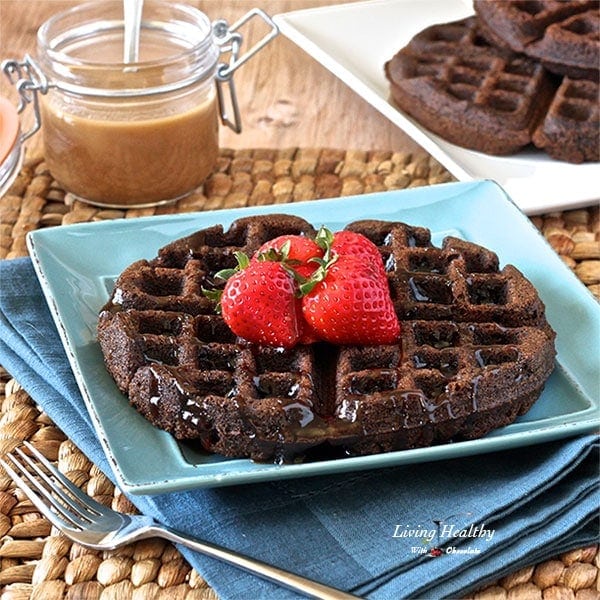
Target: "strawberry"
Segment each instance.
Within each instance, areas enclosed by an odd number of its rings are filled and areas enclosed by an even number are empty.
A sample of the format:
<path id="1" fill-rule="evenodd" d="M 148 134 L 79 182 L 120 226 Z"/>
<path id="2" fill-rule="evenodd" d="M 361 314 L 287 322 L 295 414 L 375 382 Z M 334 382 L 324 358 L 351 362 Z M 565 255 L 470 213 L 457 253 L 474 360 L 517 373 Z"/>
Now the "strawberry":
<path id="1" fill-rule="evenodd" d="M 307 278 L 315 271 L 318 266 L 317 264 L 309 261 L 314 258 L 319 258 L 323 256 L 323 250 L 311 239 L 305 236 L 288 234 L 277 237 L 264 243 L 254 255 L 252 260 L 270 260 L 282 262 L 298 273 L 302 277 Z"/>
<path id="2" fill-rule="evenodd" d="M 312 327 L 304 318 L 302 311 L 302 302 L 300 298 L 297 301 L 298 320 L 300 329 L 300 333 L 298 341 L 298 344 L 306 345 L 315 343 L 320 341 L 320 337 L 317 333 Z"/>
<path id="3" fill-rule="evenodd" d="M 236 335 L 253 343 L 286 348 L 290 348 L 298 343 L 302 330 L 301 316 L 294 278 L 280 262 L 266 261 L 257 261 L 249 263 L 246 256 L 240 263 L 241 270 L 237 271 L 227 280 L 220 301 L 222 316 L 229 327 Z"/>
<path id="4" fill-rule="evenodd" d="M 382 260 L 382 256 L 377 247 L 373 242 L 363 235 L 349 230 L 344 230 L 334 233 L 331 245 L 331 252 L 340 255 L 350 255 L 359 257 L 372 266 L 385 277 L 385 268 Z"/>
<path id="5" fill-rule="evenodd" d="M 221 271 L 217 276 L 227 281 L 222 293 L 218 290 L 205 291 L 206 295 L 219 302 L 224 320 L 235 334 L 253 343 L 288 348 L 300 343 L 307 344 L 322 340 L 338 344 L 377 345 L 397 342 L 400 332 L 400 326 L 392 304 L 385 270 L 379 250 L 368 238 L 355 232 L 343 231 L 334 234 L 322 227 L 314 240 L 298 235 L 282 235 L 263 244 L 251 259 L 241 253 L 236 253 L 239 264 L 238 268 Z"/>
<path id="6" fill-rule="evenodd" d="M 315 278 L 317 282 L 311 282 L 312 288 L 305 286 L 303 290 L 305 294 L 302 300 L 302 312 L 306 321 L 322 340 L 338 344 L 389 344 L 397 341 L 400 333 L 400 326 L 393 307 L 385 274 L 377 267 L 360 255 L 338 254 L 322 266 L 321 273 Z"/>

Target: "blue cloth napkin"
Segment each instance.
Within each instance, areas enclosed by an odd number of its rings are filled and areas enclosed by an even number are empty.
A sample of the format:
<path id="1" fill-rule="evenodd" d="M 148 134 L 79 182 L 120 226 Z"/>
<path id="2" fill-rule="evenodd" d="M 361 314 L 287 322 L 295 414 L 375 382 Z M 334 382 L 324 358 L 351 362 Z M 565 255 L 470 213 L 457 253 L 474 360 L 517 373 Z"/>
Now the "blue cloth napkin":
<path id="1" fill-rule="evenodd" d="M 590 435 L 492 454 L 367 472 L 130 498 L 140 511 L 168 525 L 367 598 L 384 599 L 457 597 L 473 590 L 488 581 L 570 549 L 598 542 L 598 509 L 600 502 L 598 475 L 598 436 Z M 0 261 L 0 363 L 11 373 L 78 447 L 112 479 L 112 473 L 92 426 L 29 259 Z M 181 552 L 224 600 L 248 598 L 296 598 L 294 593 L 181 547 Z"/>

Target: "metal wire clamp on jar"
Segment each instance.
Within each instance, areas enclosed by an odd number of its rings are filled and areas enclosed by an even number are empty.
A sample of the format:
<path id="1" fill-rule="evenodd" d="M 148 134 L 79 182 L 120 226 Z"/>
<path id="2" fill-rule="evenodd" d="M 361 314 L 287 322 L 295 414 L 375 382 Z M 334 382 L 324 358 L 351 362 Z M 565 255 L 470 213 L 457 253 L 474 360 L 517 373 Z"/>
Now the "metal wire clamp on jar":
<path id="1" fill-rule="evenodd" d="M 223 19 L 212 23 L 204 13 L 192 7 L 158 0 L 146 0 L 144 7 L 140 41 L 140 59 L 134 63 L 123 63 L 123 18 L 121 2 L 84 4 L 53 16 L 39 28 L 36 60 L 27 54 L 22 61 L 6 60 L 1 67 L 19 92 L 19 114 L 31 104 L 35 120 L 30 136 L 41 127 L 45 159 L 52 175 L 66 190 L 80 200 L 99 206 L 137 208 L 173 202 L 198 188 L 214 168 L 218 155 L 218 121 L 240 133 L 241 120 L 233 79 L 234 72 L 278 34 L 277 26 L 262 10 L 254 8 L 231 26 Z M 240 54 L 243 39 L 239 29 L 256 16 L 268 25 L 268 32 L 244 54 Z"/>

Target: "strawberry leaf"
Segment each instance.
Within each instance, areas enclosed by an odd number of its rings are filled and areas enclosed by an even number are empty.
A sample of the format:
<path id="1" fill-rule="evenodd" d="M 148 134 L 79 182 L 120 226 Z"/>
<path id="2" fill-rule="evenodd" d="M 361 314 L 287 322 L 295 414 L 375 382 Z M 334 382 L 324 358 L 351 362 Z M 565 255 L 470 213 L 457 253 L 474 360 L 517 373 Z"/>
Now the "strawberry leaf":
<path id="1" fill-rule="evenodd" d="M 326 250 L 324 259 L 316 257 L 311 259 L 310 260 L 318 264 L 319 266 L 307 280 L 305 277 L 303 282 L 299 282 L 299 287 L 300 297 L 304 296 L 310 293 L 318 283 L 322 282 L 326 278 L 329 268 L 337 261 L 338 257 L 337 254 L 329 258 L 325 258 L 328 254 L 329 250 Z"/>
<path id="2" fill-rule="evenodd" d="M 282 244 L 280 248 L 273 247 L 263 252 L 260 252 L 257 256 L 257 260 L 268 260 L 278 262 L 286 262 L 289 260 L 289 256 L 291 247 L 291 242 L 288 240 Z"/>
<path id="3" fill-rule="evenodd" d="M 333 241 L 334 234 L 330 230 L 324 226 L 321 226 L 315 238 L 315 243 L 320 247 L 327 253 L 332 245 Z"/>
<path id="4" fill-rule="evenodd" d="M 296 267 L 301 265 L 303 262 L 297 259 L 290 258 L 291 245 L 291 241 L 287 240 L 278 248 L 272 247 L 265 251 L 258 252 L 255 257 L 257 261 L 267 261 L 280 262 L 285 267 Z"/>
<path id="5" fill-rule="evenodd" d="M 250 260 L 246 254 L 240 251 L 233 252 L 237 262 L 236 267 L 232 268 L 222 269 L 214 274 L 214 279 L 217 280 L 228 281 L 230 278 L 241 270 L 245 269 L 250 264 Z M 218 288 L 213 289 L 209 289 L 202 287 L 202 292 L 204 296 L 215 303 L 215 311 L 219 314 L 221 314 L 221 301 L 223 290 Z"/>
<path id="6" fill-rule="evenodd" d="M 219 279 L 223 281 L 227 281 L 230 278 L 236 273 L 238 272 L 238 271 L 237 267 L 233 269 L 224 269 L 217 272 L 214 276 L 215 279 Z"/>
<path id="7" fill-rule="evenodd" d="M 237 271 L 244 269 L 250 264 L 250 260 L 248 256 L 244 253 L 240 251 L 237 251 L 233 253 L 238 263 L 238 265 L 236 268 Z"/>
<path id="8" fill-rule="evenodd" d="M 250 260 L 246 254 L 240 251 L 235 251 L 234 255 L 238 264 L 233 268 L 229 268 L 223 269 L 215 273 L 214 277 L 223 281 L 226 281 L 239 271 L 244 269 L 250 264 Z"/>
<path id="9" fill-rule="evenodd" d="M 221 314 L 221 301 L 223 290 L 219 289 L 207 289 L 202 286 L 202 292 L 204 296 L 215 303 L 215 310 L 217 314 Z"/>

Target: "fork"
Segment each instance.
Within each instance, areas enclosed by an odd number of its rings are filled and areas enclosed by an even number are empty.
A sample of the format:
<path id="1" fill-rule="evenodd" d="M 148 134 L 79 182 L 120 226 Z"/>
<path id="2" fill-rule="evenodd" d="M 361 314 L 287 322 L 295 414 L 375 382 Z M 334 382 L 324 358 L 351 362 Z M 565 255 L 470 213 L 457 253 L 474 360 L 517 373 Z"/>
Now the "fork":
<path id="1" fill-rule="evenodd" d="M 324 600 L 349 600 L 357 597 L 249 557 L 209 542 L 187 537 L 173 529 L 160 524 L 151 517 L 140 515 L 129 515 L 115 511 L 99 503 L 80 490 L 61 473 L 30 443 L 22 442 L 31 457 L 18 447 L 0 459 L 0 464 L 37 509 L 57 528 L 78 544 L 97 550 L 112 550 L 139 540 L 151 537 L 159 537 L 188 547 L 196 551 L 235 566 L 307 596 Z"/>

